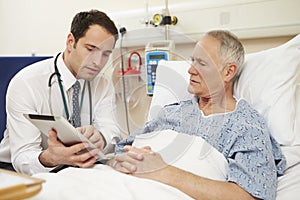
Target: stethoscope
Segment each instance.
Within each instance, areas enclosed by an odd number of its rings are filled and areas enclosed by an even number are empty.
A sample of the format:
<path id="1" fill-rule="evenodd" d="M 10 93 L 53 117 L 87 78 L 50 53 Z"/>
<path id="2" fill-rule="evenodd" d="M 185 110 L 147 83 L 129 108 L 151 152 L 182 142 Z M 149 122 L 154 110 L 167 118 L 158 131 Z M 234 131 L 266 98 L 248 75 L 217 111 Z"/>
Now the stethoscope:
<path id="1" fill-rule="evenodd" d="M 66 98 L 62 83 L 61 76 L 61 75 L 59 72 L 57 65 L 57 59 L 61 53 L 62 52 L 58 53 L 54 60 L 54 66 L 55 72 L 50 75 L 48 82 L 48 87 L 51 88 L 52 86 L 51 82 L 53 77 L 56 75 L 57 77 L 61 95 L 62 97 L 64 108 L 66 114 L 66 118 L 70 121 L 70 116 Z M 89 101 L 89 107 L 90 117 L 89 122 L 90 120 L 90 125 L 92 125 L 92 99 L 90 82 L 85 80 L 84 83 L 80 101 L 80 114 L 84 97 L 84 93 L 86 85 L 86 84 L 88 85 Z M 50 107 L 51 106 L 51 102 L 49 102 Z M 49 93 L 49 99 L 51 95 Z M 50 90 L 51 92 L 51 89 Z M 52 108 L 51 109 L 52 111 Z"/>

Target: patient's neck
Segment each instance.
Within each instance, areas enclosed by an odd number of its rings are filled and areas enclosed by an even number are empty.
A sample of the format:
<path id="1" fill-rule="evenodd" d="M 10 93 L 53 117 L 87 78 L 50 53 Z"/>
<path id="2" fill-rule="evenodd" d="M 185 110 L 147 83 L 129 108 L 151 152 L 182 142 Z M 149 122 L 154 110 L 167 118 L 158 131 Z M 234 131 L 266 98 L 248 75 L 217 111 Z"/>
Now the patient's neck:
<path id="1" fill-rule="evenodd" d="M 236 107 L 236 100 L 231 93 L 226 95 L 217 97 L 210 97 L 208 98 L 204 97 L 200 97 L 198 101 L 198 106 L 199 108 L 204 114 L 206 116 L 213 114 L 221 113 L 225 113 L 234 111 Z"/>

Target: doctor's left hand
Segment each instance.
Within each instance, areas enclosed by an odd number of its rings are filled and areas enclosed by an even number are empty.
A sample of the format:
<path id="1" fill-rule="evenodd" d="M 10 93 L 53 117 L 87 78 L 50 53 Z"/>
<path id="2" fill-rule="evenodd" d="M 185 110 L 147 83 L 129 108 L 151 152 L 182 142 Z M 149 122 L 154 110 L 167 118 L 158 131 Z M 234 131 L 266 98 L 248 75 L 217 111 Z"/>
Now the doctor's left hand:
<path id="1" fill-rule="evenodd" d="M 98 149 L 103 150 L 106 144 L 106 142 L 103 135 L 93 126 L 91 125 L 87 125 L 85 126 L 79 127 L 77 128 L 80 132 L 81 133 L 93 143 Z"/>

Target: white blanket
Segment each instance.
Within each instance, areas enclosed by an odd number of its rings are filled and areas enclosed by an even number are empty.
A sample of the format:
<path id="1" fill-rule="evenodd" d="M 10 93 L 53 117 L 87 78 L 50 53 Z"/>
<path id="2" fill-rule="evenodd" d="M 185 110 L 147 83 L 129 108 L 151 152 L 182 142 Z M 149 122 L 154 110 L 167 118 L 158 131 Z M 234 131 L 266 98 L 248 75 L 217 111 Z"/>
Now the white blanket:
<path id="1" fill-rule="evenodd" d="M 177 189 L 167 185 L 154 181 L 146 179 L 138 178 L 118 172 L 107 166 L 101 165 L 96 165 L 95 167 L 88 169 L 72 168 L 68 168 L 56 174 L 48 173 L 44 173 L 33 175 L 36 177 L 42 178 L 46 180 L 42 190 L 39 194 L 31 198 L 33 200 L 47 199 L 51 200 L 56 199 L 72 200 L 81 199 L 93 200 L 94 199 L 120 199 L 124 200 L 131 199 L 178 199 L 182 200 L 191 198 Z M 185 135 L 168 130 L 144 135 L 135 138 L 134 146 L 142 146 L 147 145 L 151 146 L 154 151 L 159 151 L 162 155 L 164 159 L 168 163 L 196 174 L 218 180 L 225 180 L 227 164 L 226 160 L 223 155 L 213 148 L 201 138 Z"/>

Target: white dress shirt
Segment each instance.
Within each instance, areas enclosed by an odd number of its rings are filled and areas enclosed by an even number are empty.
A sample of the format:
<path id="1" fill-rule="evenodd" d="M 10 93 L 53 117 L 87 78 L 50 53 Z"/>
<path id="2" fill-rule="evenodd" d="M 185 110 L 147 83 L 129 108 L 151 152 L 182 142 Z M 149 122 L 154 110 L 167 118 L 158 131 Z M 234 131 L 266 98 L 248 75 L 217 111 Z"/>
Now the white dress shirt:
<path id="1" fill-rule="evenodd" d="M 12 163 L 15 169 L 19 172 L 30 174 L 49 171 L 51 169 L 45 167 L 40 163 L 38 158 L 40 154 L 47 146 L 47 137 L 43 134 L 23 116 L 24 113 L 35 114 L 66 116 L 61 93 L 59 87 L 57 76 L 53 76 L 51 83 L 51 87 L 48 86 L 48 82 L 51 75 L 54 71 L 54 58 L 50 58 L 33 64 L 23 69 L 13 77 L 8 87 L 6 98 L 7 124 L 7 128 L 4 134 L 4 137 L 0 144 L 0 161 Z M 101 71 L 98 76 L 91 82 L 92 110 L 92 123 L 102 134 L 105 137 L 107 144 L 114 144 L 120 139 L 120 131 L 118 127 L 116 116 L 115 96 L 114 87 L 111 80 L 107 80 Z M 76 79 L 68 69 L 64 63 L 61 54 L 57 61 L 58 70 L 61 75 L 62 82 L 67 102 L 70 115 L 72 114 L 71 100 L 72 86 L 75 83 Z M 88 87 L 86 86 L 83 99 L 81 113 L 81 125 L 87 125 L 90 123 L 90 111 Z M 81 83 L 81 91 L 83 87 L 84 80 L 79 80 Z"/>

